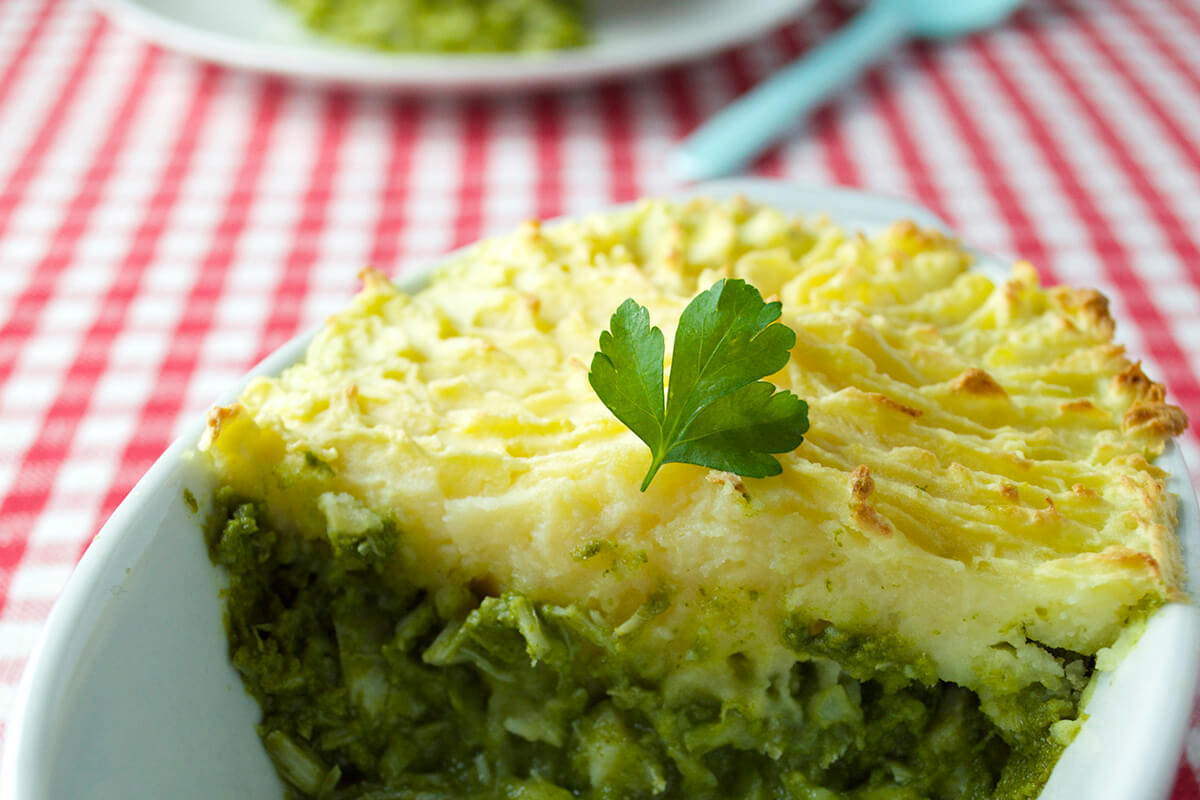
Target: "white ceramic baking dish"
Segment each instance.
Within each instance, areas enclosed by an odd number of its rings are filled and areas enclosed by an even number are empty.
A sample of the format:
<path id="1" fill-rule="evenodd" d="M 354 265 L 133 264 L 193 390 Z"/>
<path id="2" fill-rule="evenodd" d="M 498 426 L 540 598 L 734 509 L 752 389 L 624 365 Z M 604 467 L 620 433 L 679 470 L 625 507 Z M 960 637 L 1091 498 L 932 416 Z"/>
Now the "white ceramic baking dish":
<path id="1" fill-rule="evenodd" d="M 53 610 L 28 665 L 8 728 L 0 781 L 0 797 L 10 800 L 270 799 L 282 797 L 282 788 L 254 731 L 259 711 L 228 661 L 219 590 L 222 578 L 208 560 L 201 533 L 205 509 L 195 512 L 184 502 L 184 489 L 203 501 L 212 489 L 210 476 L 187 456 L 204 428 L 198 419 L 154 465 L 99 532 Z M 1183 744 L 1200 666 L 1200 615 L 1193 604 L 1172 604 L 1157 611 L 1138 643 L 1114 672 L 1101 676 L 1079 737 L 1065 752 L 1041 796 L 1042 800 L 1161 800 L 1169 794 Z M 758 180 L 737 180 L 696 187 L 685 194 L 731 195 L 737 192 L 794 212 L 826 212 L 843 225 L 872 230 L 900 217 L 945 230 L 947 226 L 928 210 L 899 200 L 849 191 Z M 1169 488 L 1180 496 L 1179 535 L 1183 541 L 1192 595 L 1197 597 L 1200 527 L 1194 493 L 1178 449 L 1171 446 L 1158 463 L 1172 474 Z M 276 351 L 220 400 L 230 403 L 251 376 L 276 373 L 302 356 L 309 336 L 304 334 Z M 1006 272 L 1006 265 L 981 255 L 980 269 Z M 421 285 L 423 273 L 404 278 L 406 289 Z"/>

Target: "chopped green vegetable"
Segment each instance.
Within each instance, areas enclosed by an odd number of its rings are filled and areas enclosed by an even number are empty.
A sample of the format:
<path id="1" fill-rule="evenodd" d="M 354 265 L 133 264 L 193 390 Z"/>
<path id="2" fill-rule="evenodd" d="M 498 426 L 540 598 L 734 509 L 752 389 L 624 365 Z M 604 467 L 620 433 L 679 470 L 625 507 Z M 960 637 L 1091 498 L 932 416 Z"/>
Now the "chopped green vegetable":
<path id="1" fill-rule="evenodd" d="M 286 734 L 278 730 L 272 730 L 263 737 L 264 746 L 281 776 L 291 785 L 306 794 L 316 796 L 325 787 L 326 777 L 330 771 L 313 756 Z M 340 775 L 340 769 L 334 768 L 338 770 L 335 776 Z"/>
<path id="2" fill-rule="evenodd" d="M 586 44 L 589 37 L 586 9 L 583 0 L 281 0 L 298 12 L 305 24 L 313 30 L 351 44 L 387 51 L 440 53 L 542 51 L 576 47 Z"/>
<path id="3" fill-rule="evenodd" d="M 990 697 L 984 702 L 954 685 L 936 681 L 900 642 L 868 637 L 795 615 L 781 631 L 796 660 L 784 670 L 769 668 L 751 654 L 700 656 L 697 651 L 667 675 L 648 671 L 630 642 L 641 630 L 619 631 L 583 608 L 536 602 L 514 591 L 492 596 L 426 591 L 320 538 L 296 538 L 274 529 L 262 506 L 223 488 L 215 494 L 208 543 L 212 559 L 227 569 L 226 615 L 232 661 L 263 710 L 258 732 L 292 800 L 828 800 L 1016 800 L 1031 797 L 1043 782 L 1058 750 L 1043 745 L 1050 724 L 1075 717 L 1082 683 Z M 636 616 L 648 621 L 671 603 L 667 592 L 653 595 Z M 747 604 L 713 611 L 713 625 L 725 614 L 751 613 Z M 1051 652 L 1069 675 L 1077 655 Z"/>
<path id="4" fill-rule="evenodd" d="M 780 302 L 765 303 L 757 289 L 740 279 L 721 280 L 699 295 L 683 310 L 673 345 L 673 361 L 665 408 L 663 396 L 664 333 L 650 324 L 648 309 L 628 298 L 611 317 L 610 330 L 602 332 L 589 374 L 589 382 L 605 405 L 651 449 L 652 461 L 641 487 L 643 492 L 664 463 L 689 463 L 758 478 L 779 474 L 783 469 L 771 453 L 786 453 L 798 447 L 808 429 L 807 404 L 789 391 L 777 391 L 773 385 L 761 380 L 786 366 L 796 335 L 777 321 L 782 311 Z"/>

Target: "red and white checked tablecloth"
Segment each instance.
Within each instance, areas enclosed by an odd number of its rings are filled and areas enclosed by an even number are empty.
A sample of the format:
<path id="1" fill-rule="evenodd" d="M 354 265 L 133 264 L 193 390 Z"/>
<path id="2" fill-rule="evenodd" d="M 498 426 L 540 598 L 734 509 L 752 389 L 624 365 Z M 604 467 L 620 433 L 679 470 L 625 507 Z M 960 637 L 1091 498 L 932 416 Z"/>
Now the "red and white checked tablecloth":
<path id="1" fill-rule="evenodd" d="M 367 262 L 392 272 L 528 218 L 581 212 L 672 188 L 664 165 L 671 145 L 702 119 L 841 23 L 855 10 L 847 3 L 821 2 L 799 22 L 750 45 L 691 65 L 573 91 L 487 98 L 412 98 L 307 88 L 205 65 L 151 47 L 108 24 L 79 0 L 1 0 L 0 5 L 0 721 L 8 713 L 19 675 L 52 604 L 92 535 L 179 429 L 262 355 L 342 303 L 356 288 L 355 272 Z M 909 195 L 939 212 L 974 247 L 1032 259 L 1050 281 L 1099 286 L 1128 325 L 1118 333 L 1197 423 L 1200 418 L 1200 4 L 1181 0 L 1039 0 L 1002 29 L 949 45 L 915 45 L 897 53 L 756 165 L 756 173 Z M 1199 800 L 1200 732 L 1192 731 L 1172 800 Z M 1185 456 L 1200 467 L 1195 427 L 1186 435 Z"/>

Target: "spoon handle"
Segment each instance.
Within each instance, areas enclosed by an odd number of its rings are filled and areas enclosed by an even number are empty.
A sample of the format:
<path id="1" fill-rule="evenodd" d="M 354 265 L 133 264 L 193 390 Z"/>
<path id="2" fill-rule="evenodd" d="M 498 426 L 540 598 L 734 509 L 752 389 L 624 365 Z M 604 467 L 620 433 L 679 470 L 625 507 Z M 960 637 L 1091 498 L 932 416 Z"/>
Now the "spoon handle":
<path id="1" fill-rule="evenodd" d="M 737 171 L 785 131 L 800 115 L 812 110 L 834 91 L 853 80 L 878 57 L 907 36 L 909 28 L 904 16 L 889 0 L 876 0 L 834 36 L 797 60 L 719 112 L 690 135 L 671 155 L 670 170 L 675 178 L 682 181 L 706 180 Z"/>

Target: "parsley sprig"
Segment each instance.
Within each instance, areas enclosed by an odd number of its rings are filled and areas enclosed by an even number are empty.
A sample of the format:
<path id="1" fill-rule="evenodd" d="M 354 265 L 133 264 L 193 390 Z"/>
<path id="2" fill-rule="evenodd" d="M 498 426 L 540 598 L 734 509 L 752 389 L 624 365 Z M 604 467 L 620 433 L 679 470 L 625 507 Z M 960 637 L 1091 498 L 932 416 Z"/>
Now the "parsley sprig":
<path id="1" fill-rule="evenodd" d="M 779 474 L 783 468 L 771 454 L 795 450 L 808 430 L 807 404 L 797 396 L 760 379 L 778 371 L 788 362 L 796 334 L 785 325 L 776 323 L 782 311 L 780 302 L 765 303 L 757 289 L 740 279 L 721 280 L 692 300 L 682 313 L 674 341 L 669 387 L 664 405 L 664 335 L 658 327 L 651 327 L 648 310 L 630 297 L 611 316 L 610 331 L 602 331 L 588 377 L 595 392 L 614 415 L 650 447 L 652 460 L 640 490 L 645 491 L 663 463 L 689 463 L 758 478 Z"/>

